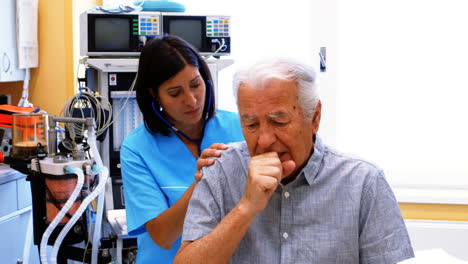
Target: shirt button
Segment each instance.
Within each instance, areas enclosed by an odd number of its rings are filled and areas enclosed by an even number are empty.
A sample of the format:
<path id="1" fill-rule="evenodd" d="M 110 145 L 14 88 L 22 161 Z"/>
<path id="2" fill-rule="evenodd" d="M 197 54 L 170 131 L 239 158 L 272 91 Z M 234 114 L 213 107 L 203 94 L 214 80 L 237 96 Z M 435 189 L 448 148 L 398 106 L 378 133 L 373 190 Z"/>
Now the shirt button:
<path id="1" fill-rule="evenodd" d="M 289 233 L 285 232 L 283 234 L 284 239 L 287 239 L 288 238 L 288 234 Z"/>
<path id="2" fill-rule="evenodd" d="M 290 196 L 289 192 L 285 192 L 284 195 L 285 198 L 288 198 Z"/>

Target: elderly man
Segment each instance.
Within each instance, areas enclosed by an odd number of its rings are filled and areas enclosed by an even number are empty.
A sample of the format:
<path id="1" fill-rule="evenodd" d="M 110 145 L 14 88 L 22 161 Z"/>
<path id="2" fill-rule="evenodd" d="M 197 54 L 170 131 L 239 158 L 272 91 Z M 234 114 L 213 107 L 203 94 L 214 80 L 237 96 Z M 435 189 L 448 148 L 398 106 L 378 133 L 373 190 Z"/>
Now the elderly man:
<path id="1" fill-rule="evenodd" d="M 395 263 L 414 256 L 406 228 L 394 196 L 380 168 L 369 162 L 340 153 L 324 144 L 318 134 L 322 107 L 317 90 L 314 71 L 303 64 L 285 59 L 260 63 L 237 73 L 234 78 L 234 85 L 245 142 L 232 144 L 212 166 L 204 168 L 204 176 L 193 194 L 185 219 L 182 244 L 174 263 L 301 263 Z"/>

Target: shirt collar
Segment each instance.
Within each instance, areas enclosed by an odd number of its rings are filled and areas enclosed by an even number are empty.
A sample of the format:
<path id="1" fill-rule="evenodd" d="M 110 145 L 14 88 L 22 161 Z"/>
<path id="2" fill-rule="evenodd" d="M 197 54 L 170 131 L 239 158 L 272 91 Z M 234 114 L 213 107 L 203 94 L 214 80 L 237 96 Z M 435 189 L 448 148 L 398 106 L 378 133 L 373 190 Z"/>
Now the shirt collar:
<path id="1" fill-rule="evenodd" d="M 318 174 L 322 161 L 324 157 L 325 150 L 325 146 L 321 138 L 317 135 L 316 134 L 316 139 L 314 145 L 314 150 L 305 167 L 304 167 L 298 178 L 302 178 L 303 176 L 301 174 L 303 174 L 306 180 L 309 185 L 311 185 Z"/>

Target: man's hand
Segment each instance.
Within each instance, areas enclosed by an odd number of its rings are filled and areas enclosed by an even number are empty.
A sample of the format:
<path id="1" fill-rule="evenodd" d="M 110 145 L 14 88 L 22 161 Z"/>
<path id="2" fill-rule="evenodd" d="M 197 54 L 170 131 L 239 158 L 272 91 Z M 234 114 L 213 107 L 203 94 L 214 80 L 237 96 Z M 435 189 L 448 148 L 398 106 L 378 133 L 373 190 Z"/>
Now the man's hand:
<path id="1" fill-rule="evenodd" d="M 276 152 L 268 152 L 252 157 L 249 163 L 248 174 L 248 178 L 244 194 L 240 202 L 247 210 L 254 214 L 257 214 L 265 208 L 269 199 L 273 193 L 275 191 L 283 176 L 289 173 L 294 169 L 295 165 L 293 161 L 286 161 L 282 163 Z"/>
<path id="2" fill-rule="evenodd" d="M 212 157 L 220 157 L 221 155 L 221 151 L 219 150 L 225 150 L 228 148 L 227 145 L 220 143 L 214 143 L 208 148 L 203 150 L 200 156 L 197 161 L 197 170 L 195 174 L 194 173 L 194 177 L 197 182 L 201 180 L 203 176 L 201 169 L 202 167 L 209 166 L 213 165 L 215 161 L 214 159 L 209 159 Z"/>

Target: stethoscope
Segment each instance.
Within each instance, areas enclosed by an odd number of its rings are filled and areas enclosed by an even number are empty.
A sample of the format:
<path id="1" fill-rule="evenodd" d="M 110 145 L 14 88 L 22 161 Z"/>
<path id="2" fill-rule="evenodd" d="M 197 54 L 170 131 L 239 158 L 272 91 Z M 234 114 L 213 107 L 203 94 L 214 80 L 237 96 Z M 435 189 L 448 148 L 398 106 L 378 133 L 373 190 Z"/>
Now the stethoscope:
<path id="1" fill-rule="evenodd" d="M 209 110 L 211 106 L 212 100 L 212 98 L 211 91 L 212 87 L 210 79 L 205 81 L 206 85 L 206 90 L 208 94 L 207 99 L 208 97 L 208 103 L 206 108 L 204 109 L 205 119 L 202 130 L 202 134 L 200 138 L 196 139 L 191 138 L 171 124 L 167 119 L 165 119 L 157 109 L 155 105 L 155 101 L 153 99 L 152 104 L 152 108 L 155 113 L 163 122 L 169 128 L 175 133 L 177 133 L 181 135 L 188 140 L 197 144 L 198 152 L 200 156 L 201 152 L 201 144 L 204 134 L 205 128 L 209 115 Z"/>

